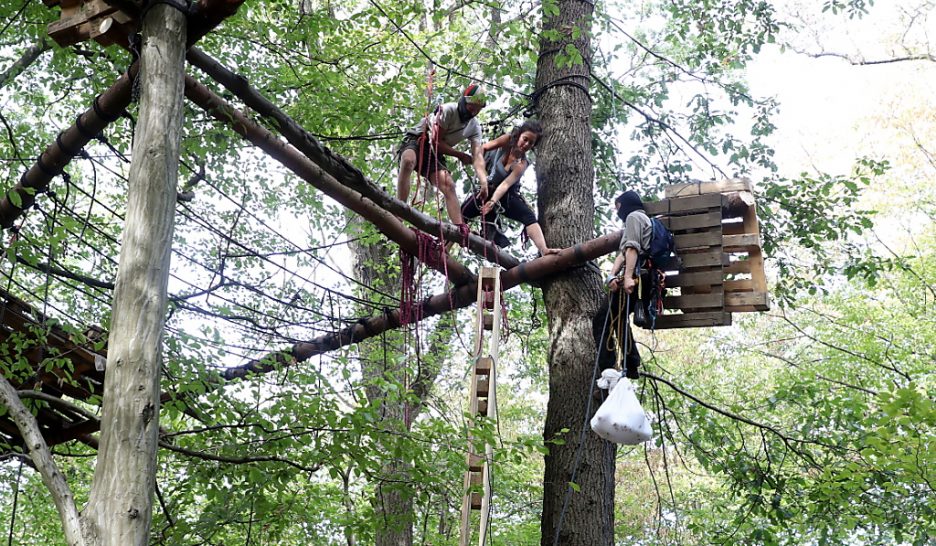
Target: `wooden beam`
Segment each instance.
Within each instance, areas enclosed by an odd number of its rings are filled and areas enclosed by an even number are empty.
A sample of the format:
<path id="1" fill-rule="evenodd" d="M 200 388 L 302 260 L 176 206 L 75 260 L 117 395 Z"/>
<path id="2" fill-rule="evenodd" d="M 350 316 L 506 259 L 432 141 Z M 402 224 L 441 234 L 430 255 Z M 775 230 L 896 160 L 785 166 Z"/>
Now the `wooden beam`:
<path id="1" fill-rule="evenodd" d="M 250 374 L 266 373 L 284 365 L 305 361 L 318 355 L 377 336 L 386 331 L 400 326 L 399 309 L 358 321 L 341 330 L 323 335 L 306 342 L 297 343 L 283 351 L 274 352 L 240 366 L 228 368 L 219 373 L 219 380 L 228 381 L 241 378 Z M 501 285 L 505 291 L 522 283 L 536 281 L 567 270 L 617 250 L 623 231 L 618 231 L 562 250 L 559 254 L 546 256 L 527 262 L 523 262 L 517 267 L 501 272 Z M 428 298 L 420 302 L 420 320 L 469 305 L 475 301 L 476 284 L 467 284 Z"/>
<path id="2" fill-rule="evenodd" d="M 724 295 L 725 301 L 725 310 L 731 312 L 749 312 L 766 311 L 770 309 L 768 293 L 763 292 L 736 292 L 734 293 L 727 293 Z"/>
<path id="3" fill-rule="evenodd" d="M 721 215 L 720 211 L 711 212 L 686 216 L 677 216 L 660 218 L 661 222 L 669 228 L 674 234 L 680 231 L 684 231 L 690 229 L 696 229 L 712 227 L 721 225 Z"/>
<path id="4" fill-rule="evenodd" d="M 360 215 L 375 225 L 377 229 L 411 255 L 419 255 L 419 242 L 416 234 L 392 214 L 359 193 L 340 183 L 292 146 L 283 142 L 268 130 L 250 119 L 226 101 L 189 76 L 186 76 L 186 96 L 217 120 L 230 126 L 233 130 L 265 152 L 295 174 L 344 206 Z M 456 286 L 473 283 L 475 276 L 464 266 L 442 252 L 439 260 L 426 264 L 447 275 Z"/>
<path id="5" fill-rule="evenodd" d="M 760 234 L 756 232 L 754 233 L 746 233 L 735 235 L 724 235 L 722 245 L 725 252 L 747 252 L 761 249 L 761 243 Z"/>
<path id="6" fill-rule="evenodd" d="M 719 311 L 712 312 L 687 313 L 679 314 L 665 314 L 656 318 L 655 329 L 689 328 L 694 327 L 709 327 L 731 325 L 732 321 L 731 313 Z"/>
<path id="7" fill-rule="evenodd" d="M 715 193 L 718 194 L 739 191 L 752 191 L 752 184 L 749 178 L 733 178 L 720 181 L 695 182 L 680 184 L 673 184 L 665 187 L 665 198 L 673 198 Z"/>
<path id="8" fill-rule="evenodd" d="M 674 234 L 677 250 L 677 252 L 682 252 L 690 249 L 717 246 L 721 245 L 723 240 L 722 231 L 718 228 L 711 228 L 708 230 L 695 233 L 686 233 Z"/>
<path id="9" fill-rule="evenodd" d="M 674 275 L 666 275 L 666 287 L 677 287 L 701 285 L 718 285 L 723 283 L 723 272 L 721 268 L 709 271 L 689 272 L 682 271 Z"/>
<path id="10" fill-rule="evenodd" d="M 657 215 L 681 215 L 695 211 L 702 211 L 706 212 L 713 208 L 718 208 L 722 207 L 722 198 L 721 194 L 716 193 L 695 196 L 665 199 L 661 201 L 644 202 L 644 206 L 647 214 L 652 216 Z"/>
<path id="11" fill-rule="evenodd" d="M 680 257 L 682 261 L 682 270 L 686 271 L 697 268 L 720 266 L 724 265 L 727 257 L 720 249 L 716 249 L 703 252 L 681 254 Z"/>
<path id="12" fill-rule="evenodd" d="M 699 309 L 722 308 L 725 302 L 725 295 L 721 293 L 713 293 L 709 294 L 695 294 L 679 296 L 666 296 L 664 299 L 664 309 Z"/>

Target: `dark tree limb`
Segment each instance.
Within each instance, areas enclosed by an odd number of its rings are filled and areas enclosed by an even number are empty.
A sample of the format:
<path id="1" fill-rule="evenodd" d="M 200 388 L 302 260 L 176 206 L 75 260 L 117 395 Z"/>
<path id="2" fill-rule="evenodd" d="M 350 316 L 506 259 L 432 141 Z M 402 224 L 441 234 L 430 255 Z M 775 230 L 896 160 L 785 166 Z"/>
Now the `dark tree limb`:
<path id="1" fill-rule="evenodd" d="M 21 178 L 17 185 L 6 193 L 0 201 L 0 227 L 7 229 L 35 202 L 35 195 L 46 191 L 51 180 L 62 172 L 65 167 L 81 150 L 88 142 L 119 117 L 130 103 L 132 84 L 138 70 L 138 62 L 134 62 L 122 76 L 107 90 L 95 99 L 93 107 L 78 116 L 75 123 L 65 130 L 40 154 L 35 163 Z M 199 0 L 188 20 L 188 45 L 192 44 L 218 25 L 226 18 L 235 13 L 244 0 Z M 11 199 L 10 194 L 17 195 Z"/>
<path id="2" fill-rule="evenodd" d="M 266 373 L 282 366 L 304 361 L 324 353 L 359 342 L 400 326 L 399 311 L 394 309 L 384 314 L 363 319 L 341 330 L 321 336 L 309 341 L 295 344 L 287 350 L 269 354 L 240 366 L 229 368 L 220 373 L 220 378 L 225 381 L 242 378 L 250 374 Z M 559 254 L 542 257 L 519 265 L 501 273 L 501 287 L 505 290 L 556 274 L 617 250 L 623 231 L 618 231 L 562 250 Z M 419 320 L 468 306 L 476 301 L 476 283 L 471 283 L 454 288 L 448 292 L 432 296 L 420 302 Z"/>
<path id="3" fill-rule="evenodd" d="M 25 50 L 18 59 L 3 72 L 0 76 L 0 88 L 3 88 L 16 78 L 20 74 L 24 71 L 44 53 L 52 48 L 52 43 L 47 37 L 43 35 L 32 45 Z"/>

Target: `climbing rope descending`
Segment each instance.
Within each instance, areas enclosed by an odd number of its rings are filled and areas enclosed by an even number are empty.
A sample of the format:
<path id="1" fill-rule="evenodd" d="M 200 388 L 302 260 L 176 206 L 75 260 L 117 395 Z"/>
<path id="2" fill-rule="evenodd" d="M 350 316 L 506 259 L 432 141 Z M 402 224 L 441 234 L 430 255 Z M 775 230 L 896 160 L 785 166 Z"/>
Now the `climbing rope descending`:
<path id="1" fill-rule="evenodd" d="M 574 456 L 573 465 L 566 492 L 564 496 L 562 506 L 556 526 L 553 543 L 554 546 L 559 546 L 560 535 L 564 518 L 573 492 L 573 487 L 581 461 L 582 454 L 585 443 L 585 438 L 588 428 L 588 422 L 590 418 L 593 397 L 592 393 L 597 380 L 601 350 L 599 345 L 596 355 L 591 379 L 587 385 L 585 415 L 583 421 L 579 438 L 579 443 Z M 600 339 L 604 339 L 609 325 L 611 314 L 611 307 L 609 304 L 603 324 Z"/>

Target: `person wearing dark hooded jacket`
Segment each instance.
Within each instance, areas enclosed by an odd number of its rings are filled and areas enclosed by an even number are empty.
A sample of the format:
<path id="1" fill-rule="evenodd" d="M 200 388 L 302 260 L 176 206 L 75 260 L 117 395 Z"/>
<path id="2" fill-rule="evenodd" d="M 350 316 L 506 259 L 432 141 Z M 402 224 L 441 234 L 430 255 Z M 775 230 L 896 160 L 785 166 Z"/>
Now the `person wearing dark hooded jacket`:
<path id="1" fill-rule="evenodd" d="M 634 191 L 627 191 L 616 197 L 615 204 L 618 216 L 624 223 L 624 233 L 619 246 L 620 252 L 615 261 L 607 281 L 611 292 L 593 319 L 593 334 L 599 353 L 599 365 L 601 369 L 615 368 L 618 352 L 624 354 L 625 376 L 632 379 L 639 378 L 638 368 L 641 360 L 637 347 L 634 341 L 628 312 L 633 312 L 639 300 L 635 297 L 631 297 L 637 284 L 635 274 L 639 256 L 649 251 L 652 234 L 652 223 L 646 213 L 641 199 Z M 622 346 L 627 339 L 626 347 Z"/>

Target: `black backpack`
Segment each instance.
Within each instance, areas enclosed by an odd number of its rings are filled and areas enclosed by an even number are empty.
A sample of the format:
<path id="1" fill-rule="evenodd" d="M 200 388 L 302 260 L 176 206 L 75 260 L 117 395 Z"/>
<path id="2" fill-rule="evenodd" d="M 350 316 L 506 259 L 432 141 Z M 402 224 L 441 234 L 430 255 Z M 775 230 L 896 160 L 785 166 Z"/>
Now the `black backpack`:
<path id="1" fill-rule="evenodd" d="M 651 218 L 652 230 L 652 235 L 649 248 L 646 257 L 650 259 L 653 267 L 663 271 L 666 271 L 679 269 L 680 261 L 676 253 L 676 248 L 674 236 L 666 226 L 658 218 Z"/>

